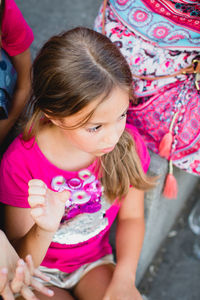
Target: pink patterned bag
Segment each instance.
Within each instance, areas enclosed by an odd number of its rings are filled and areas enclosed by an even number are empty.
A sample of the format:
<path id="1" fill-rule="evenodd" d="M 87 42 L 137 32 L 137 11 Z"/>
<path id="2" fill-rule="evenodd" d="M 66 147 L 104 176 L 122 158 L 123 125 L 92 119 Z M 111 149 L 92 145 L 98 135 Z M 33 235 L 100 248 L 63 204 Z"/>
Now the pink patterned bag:
<path id="1" fill-rule="evenodd" d="M 130 107 L 128 114 L 128 121 L 137 127 L 139 131 L 142 135 L 149 149 L 158 154 L 168 159 L 173 161 L 173 164 L 182 169 L 193 174 L 200 175 L 200 95 L 195 87 L 194 82 L 190 75 L 185 81 L 177 82 L 167 86 L 167 88 L 163 88 L 160 93 L 153 96 L 146 102 Z M 169 136 L 166 136 L 169 132 L 172 138 L 171 140 Z"/>
<path id="2" fill-rule="evenodd" d="M 195 175 L 200 175 L 200 58 L 200 1 L 176 0 L 172 1 L 164 0 L 104 0 L 95 22 L 95 29 L 107 35 L 119 48 L 129 64 L 133 75 L 133 84 L 138 103 L 132 104 L 128 112 L 127 122 L 134 125 L 143 137 L 148 148 L 169 161 L 169 173 L 166 179 L 164 195 L 169 198 L 176 198 L 177 193 L 176 182 L 173 172 L 173 164 L 179 168 Z"/>

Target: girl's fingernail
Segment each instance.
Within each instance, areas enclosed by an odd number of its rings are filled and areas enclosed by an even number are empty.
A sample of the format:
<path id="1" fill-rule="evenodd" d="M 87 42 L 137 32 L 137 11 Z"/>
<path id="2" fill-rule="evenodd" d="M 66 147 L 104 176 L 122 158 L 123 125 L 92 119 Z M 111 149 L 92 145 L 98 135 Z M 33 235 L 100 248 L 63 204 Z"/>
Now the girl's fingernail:
<path id="1" fill-rule="evenodd" d="M 33 259 L 32 258 L 30 254 L 29 254 L 25 257 L 29 260 Z"/>
<path id="2" fill-rule="evenodd" d="M 24 260 L 23 259 L 19 259 L 18 263 L 20 266 L 24 266 L 25 264 Z"/>
<path id="3" fill-rule="evenodd" d="M 53 296 L 54 294 L 55 293 L 51 290 L 48 290 L 48 294 L 49 296 Z"/>

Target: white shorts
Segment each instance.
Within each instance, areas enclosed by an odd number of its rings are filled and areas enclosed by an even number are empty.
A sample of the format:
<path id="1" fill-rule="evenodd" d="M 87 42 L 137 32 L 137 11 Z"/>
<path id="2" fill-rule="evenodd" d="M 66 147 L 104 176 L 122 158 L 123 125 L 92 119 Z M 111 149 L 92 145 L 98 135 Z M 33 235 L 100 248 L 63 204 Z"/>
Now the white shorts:
<path id="1" fill-rule="evenodd" d="M 82 266 L 78 269 L 71 273 L 65 273 L 56 269 L 49 268 L 42 266 L 39 267 L 39 270 L 46 274 L 50 279 L 50 281 L 46 282 L 40 279 L 38 280 L 41 282 L 45 285 L 52 285 L 61 288 L 68 289 L 72 289 L 80 280 L 84 275 L 94 268 L 101 265 L 107 264 L 111 264 L 115 265 L 114 258 L 112 254 L 105 256 L 94 262 L 86 264 Z"/>

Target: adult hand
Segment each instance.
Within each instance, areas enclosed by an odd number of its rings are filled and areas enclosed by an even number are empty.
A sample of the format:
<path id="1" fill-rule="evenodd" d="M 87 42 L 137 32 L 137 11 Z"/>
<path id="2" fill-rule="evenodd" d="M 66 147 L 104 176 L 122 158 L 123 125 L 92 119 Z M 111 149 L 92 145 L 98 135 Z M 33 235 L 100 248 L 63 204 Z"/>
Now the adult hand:
<path id="1" fill-rule="evenodd" d="M 32 290 L 36 290 L 47 296 L 53 296 L 54 293 L 35 278 L 37 277 L 47 281 L 50 279 L 46 275 L 42 274 L 39 270 L 34 268 L 33 262 L 31 256 L 29 255 L 25 258 L 25 262 L 21 259 L 18 260 L 15 272 L 14 274 L 8 273 L 8 268 L 2 268 L 0 271 L 0 294 L 4 300 L 15 300 L 14 294 L 18 294 L 22 296 L 27 300 L 34 300 L 38 299 L 34 294 Z"/>
<path id="2" fill-rule="evenodd" d="M 55 232 L 58 228 L 65 209 L 65 204 L 67 200 L 68 200 L 70 196 L 70 192 L 66 190 L 62 192 L 54 192 L 47 188 L 46 184 L 42 181 L 37 179 L 29 180 L 29 194 L 28 201 L 32 209 L 31 214 L 36 224 L 43 230 L 51 232 Z"/>

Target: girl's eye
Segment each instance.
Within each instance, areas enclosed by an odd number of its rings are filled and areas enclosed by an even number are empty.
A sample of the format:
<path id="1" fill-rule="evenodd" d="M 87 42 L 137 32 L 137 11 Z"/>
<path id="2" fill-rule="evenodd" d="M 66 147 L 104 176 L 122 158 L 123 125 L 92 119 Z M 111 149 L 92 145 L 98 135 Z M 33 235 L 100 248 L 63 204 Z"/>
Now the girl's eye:
<path id="1" fill-rule="evenodd" d="M 127 111 L 125 112 L 120 116 L 120 120 L 125 118 L 127 115 Z"/>
<path id="2" fill-rule="evenodd" d="M 88 128 L 87 131 L 91 133 L 97 132 L 101 127 L 101 125 L 96 126 L 91 128 Z"/>

